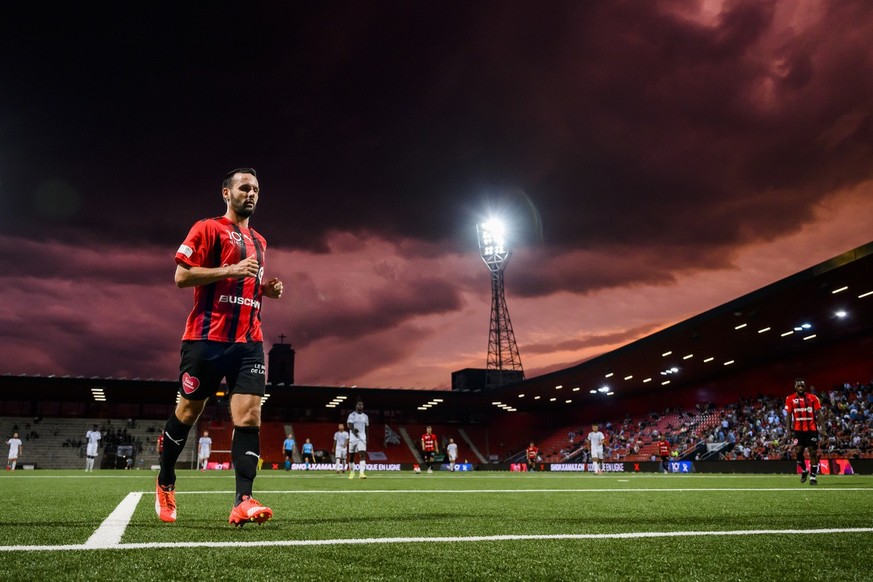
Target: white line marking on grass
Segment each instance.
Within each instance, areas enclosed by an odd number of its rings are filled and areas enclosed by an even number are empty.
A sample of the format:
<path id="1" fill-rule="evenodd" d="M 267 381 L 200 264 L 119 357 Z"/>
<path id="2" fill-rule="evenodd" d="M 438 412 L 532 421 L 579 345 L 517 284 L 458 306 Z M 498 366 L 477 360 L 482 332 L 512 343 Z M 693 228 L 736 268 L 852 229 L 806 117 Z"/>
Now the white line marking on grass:
<path id="1" fill-rule="evenodd" d="M 725 488 L 638 488 L 542 489 L 401 489 L 394 490 L 374 489 L 314 490 L 259 490 L 255 494 L 259 496 L 264 495 L 284 495 L 333 494 L 339 495 L 366 494 L 423 494 L 444 493 L 449 494 L 468 493 L 472 494 L 483 493 L 638 493 L 648 493 L 665 492 L 669 493 L 704 492 L 782 492 L 786 491 L 805 492 L 816 492 L 871 491 L 873 488 L 867 487 L 838 488 L 818 487 L 752 488 Z M 235 493 L 231 490 L 219 491 L 182 491 L 176 490 L 176 495 L 205 495 L 212 494 L 231 495 Z"/>
<path id="2" fill-rule="evenodd" d="M 108 548 L 118 546 L 129 522 L 132 517 L 143 494 L 138 492 L 134 492 L 127 495 L 84 544 L 85 549 Z"/>
<path id="3" fill-rule="evenodd" d="M 690 531 L 658 532 L 635 532 L 596 534 L 544 534 L 444 537 L 403 537 L 348 539 L 294 540 L 210 542 L 158 542 L 118 544 L 103 546 L 73 545 L 45 546 L 0 546 L 0 551 L 54 551 L 99 550 L 103 549 L 118 550 L 141 549 L 252 547 L 324 546 L 367 545 L 383 544 L 477 542 L 548 540 L 584 540 L 625 539 L 720 536 L 779 535 L 820 535 L 866 533 L 873 533 L 873 528 L 830 528 L 826 529 L 800 530 L 795 529 L 779 530 Z"/>

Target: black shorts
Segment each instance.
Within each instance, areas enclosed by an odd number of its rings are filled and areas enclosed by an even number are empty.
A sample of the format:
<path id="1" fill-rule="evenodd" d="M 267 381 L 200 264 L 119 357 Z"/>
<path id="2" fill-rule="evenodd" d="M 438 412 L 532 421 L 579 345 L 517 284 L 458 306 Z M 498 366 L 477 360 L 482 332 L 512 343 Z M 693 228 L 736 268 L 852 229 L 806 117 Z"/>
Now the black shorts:
<path id="1" fill-rule="evenodd" d="M 797 440 L 798 446 L 817 448 L 819 447 L 819 433 L 816 431 L 798 431 L 793 434 Z"/>
<path id="2" fill-rule="evenodd" d="M 236 343 L 186 340 L 182 342 L 181 355 L 179 394 L 187 399 L 198 401 L 207 399 L 219 389 L 222 379 L 226 380 L 228 393 L 264 395 L 266 381 L 263 346 L 262 342 Z"/>
<path id="3" fill-rule="evenodd" d="M 293 451 L 291 450 L 285 449 L 284 452 L 285 456 L 289 458 L 292 458 L 293 456 Z"/>

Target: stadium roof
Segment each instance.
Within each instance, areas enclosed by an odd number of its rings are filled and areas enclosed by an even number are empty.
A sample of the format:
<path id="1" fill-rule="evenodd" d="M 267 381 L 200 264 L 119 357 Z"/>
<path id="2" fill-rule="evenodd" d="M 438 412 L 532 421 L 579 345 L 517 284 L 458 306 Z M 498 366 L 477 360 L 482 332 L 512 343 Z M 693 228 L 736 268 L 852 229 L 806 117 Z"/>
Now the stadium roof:
<path id="1" fill-rule="evenodd" d="M 709 383 L 744 370 L 790 358 L 795 359 L 816 353 L 826 346 L 838 343 L 850 350 L 852 344 L 863 346 L 859 357 L 873 358 L 869 342 L 873 328 L 873 246 L 872 242 L 620 348 L 575 366 L 504 387 L 492 394 L 503 402 L 521 410 L 539 409 L 552 403 L 565 404 L 595 403 L 613 395 L 627 395 L 678 389 Z M 791 377 L 784 384 L 790 389 Z"/>

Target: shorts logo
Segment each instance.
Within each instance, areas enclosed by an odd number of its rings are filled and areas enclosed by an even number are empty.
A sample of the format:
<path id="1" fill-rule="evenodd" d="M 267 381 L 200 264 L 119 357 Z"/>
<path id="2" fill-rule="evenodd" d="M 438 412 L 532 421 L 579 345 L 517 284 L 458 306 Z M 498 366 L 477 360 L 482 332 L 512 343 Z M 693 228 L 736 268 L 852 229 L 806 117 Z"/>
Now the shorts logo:
<path id="1" fill-rule="evenodd" d="M 200 386 L 200 382 L 198 378 L 191 376 L 189 373 L 185 372 L 182 378 L 182 384 L 183 390 L 186 394 L 190 394 L 196 391 Z"/>

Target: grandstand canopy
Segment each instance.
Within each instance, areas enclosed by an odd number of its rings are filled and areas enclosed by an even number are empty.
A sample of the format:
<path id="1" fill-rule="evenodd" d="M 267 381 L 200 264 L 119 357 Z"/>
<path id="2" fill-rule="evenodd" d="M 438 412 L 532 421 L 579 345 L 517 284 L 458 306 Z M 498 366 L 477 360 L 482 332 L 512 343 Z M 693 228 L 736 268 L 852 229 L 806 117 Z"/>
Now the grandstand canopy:
<path id="1" fill-rule="evenodd" d="M 540 409 L 550 406 L 596 405 L 605 399 L 636 394 L 667 394 L 686 388 L 724 383 L 742 371 L 782 364 L 785 374 L 781 386 L 790 391 L 794 375 L 816 374 L 818 360 L 835 361 L 834 350 L 849 360 L 873 361 L 873 246 L 872 242 L 608 353 L 575 366 L 502 388 L 495 393 L 496 399 L 523 410 Z"/>

